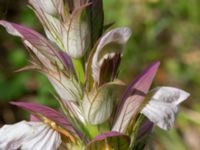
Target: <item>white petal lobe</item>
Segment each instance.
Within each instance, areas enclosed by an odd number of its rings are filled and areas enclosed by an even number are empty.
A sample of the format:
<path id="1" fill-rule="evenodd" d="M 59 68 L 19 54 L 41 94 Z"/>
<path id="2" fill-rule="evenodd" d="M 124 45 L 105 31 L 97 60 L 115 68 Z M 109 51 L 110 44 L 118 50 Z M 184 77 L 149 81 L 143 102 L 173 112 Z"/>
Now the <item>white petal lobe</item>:
<path id="1" fill-rule="evenodd" d="M 178 105 L 189 97 L 189 93 L 186 92 L 180 89 L 172 87 L 160 87 L 154 90 L 156 90 L 156 91 L 149 102 L 144 108 L 141 113 L 145 115 L 147 117 L 155 124 L 161 128 L 167 130 L 172 128 L 174 124 L 177 111 L 178 111 Z"/>
<path id="2" fill-rule="evenodd" d="M 101 38 L 96 50 L 96 51 L 93 57 L 92 62 L 92 73 L 93 79 L 97 82 L 99 81 L 100 75 L 100 68 L 104 60 L 110 58 L 108 57 L 112 58 L 116 53 L 122 53 L 124 47 L 131 35 L 132 34 L 130 29 L 126 27 L 121 27 L 123 28 L 118 28 L 114 29 L 107 33 Z"/>
<path id="3" fill-rule="evenodd" d="M 43 123 L 39 122 L 30 122 L 22 121 L 13 125 L 7 125 L 3 126 L 0 130 L 0 149 L 7 150 L 15 150 L 19 148 L 23 150 L 55 150 L 60 147 L 61 142 L 61 138 L 59 133 L 53 130 L 47 125 Z"/>
<path id="4" fill-rule="evenodd" d="M 188 98 L 190 94 L 180 89 L 172 87 L 160 87 L 156 89 L 155 88 L 156 92 L 153 97 L 153 99 L 164 102 L 168 103 L 172 103 L 176 105 L 180 104 L 182 102 Z"/>
<path id="5" fill-rule="evenodd" d="M 151 101 L 142 111 L 142 113 L 146 116 L 155 124 L 161 128 L 167 130 L 173 127 L 175 119 L 175 116 L 178 109 L 177 106 L 171 104 L 163 103 L 164 102 Z"/>

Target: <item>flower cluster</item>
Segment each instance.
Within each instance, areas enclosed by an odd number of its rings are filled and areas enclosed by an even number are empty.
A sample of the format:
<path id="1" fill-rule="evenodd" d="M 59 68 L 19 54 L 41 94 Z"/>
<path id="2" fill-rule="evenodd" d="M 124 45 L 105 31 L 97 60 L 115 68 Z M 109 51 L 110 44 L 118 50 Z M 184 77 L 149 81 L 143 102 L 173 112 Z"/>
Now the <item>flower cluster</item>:
<path id="1" fill-rule="evenodd" d="M 30 121 L 22 121 L 13 125 L 6 125 L 0 128 L 0 149 L 10 150 L 17 149 L 27 149 L 50 150 L 61 149 L 80 150 L 84 149 L 89 150 L 124 150 L 142 148 L 146 145 L 142 142 L 150 133 L 154 124 L 163 129 L 169 129 L 173 127 L 178 106 L 182 101 L 186 100 L 189 95 L 188 93 L 177 88 L 169 87 L 158 87 L 149 91 L 152 82 L 159 66 L 159 62 L 153 63 L 148 67 L 134 80 L 127 85 L 118 78 L 118 70 L 125 46 L 131 35 L 131 30 L 127 27 L 118 28 L 107 31 L 108 26 L 104 26 L 104 16 L 102 0 L 29 0 L 29 5 L 35 13 L 42 24 L 47 37 L 47 39 L 35 31 L 26 27 L 13 23 L 1 20 L 0 23 L 10 34 L 20 37 L 30 53 L 31 57 L 30 66 L 21 69 L 23 70 L 32 69 L 41 72 L 47 77 L 57 93 L 58 100 L 62 113 L 43 105 L 24 102 L 12 102 L 12 104 L 20 107 L 30 112 L 31 116 Z"/>

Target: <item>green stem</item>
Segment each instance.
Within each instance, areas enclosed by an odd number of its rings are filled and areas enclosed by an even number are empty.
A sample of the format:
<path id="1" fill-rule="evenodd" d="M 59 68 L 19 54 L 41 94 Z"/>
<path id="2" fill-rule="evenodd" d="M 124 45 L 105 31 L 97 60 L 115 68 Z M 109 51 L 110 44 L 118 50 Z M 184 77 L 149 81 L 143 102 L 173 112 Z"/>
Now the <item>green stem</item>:
<path id="1" fill-rule="evenodd" d="M 92 139 L 98 135 L 99 133 L 98 127 L 94 125 L 88 124 L 87 123 L 86 127 L 88 130 L 90 135 L 90 139 Z"/>
<path id="2" fill-rule="evenodd" d="M 138 135 L 139 130 L 141 126 L 141 125 L 145 119 L 146 118 L 142 115 L 141 114 L 137 120 L 136 124 L 135 124 L 133 129 L 131 133 L 133 133 L 129 136 L 131 137 L 130 149 L 133 149 L 134 145 L 135 145 L 136 139 Z"/>
<path id="3" fill-rule="evenodd" d="M 84 77 L 85 79 L 84 74 L 84 69 L 81 59 L 73 59 L 73 61 L 72 59 L 73 63 L 77 77 L 78 79 L 81 84 L 84 84 Z"/>

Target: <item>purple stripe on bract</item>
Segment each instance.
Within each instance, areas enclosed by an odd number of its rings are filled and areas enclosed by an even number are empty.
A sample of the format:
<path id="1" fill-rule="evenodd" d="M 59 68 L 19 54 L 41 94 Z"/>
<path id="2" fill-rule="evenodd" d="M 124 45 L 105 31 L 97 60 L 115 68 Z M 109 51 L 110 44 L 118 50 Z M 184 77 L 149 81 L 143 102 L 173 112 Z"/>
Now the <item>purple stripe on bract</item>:
<path id="1" fill-rule="evenodd" d="M 127 150 L 129 146 L 130 142 L 130 138 L 127 136 L 121 133 L 113 131 L 109 132 L 96 136 L 88 145 L 87 144 L 86 150 L 94 150 L 94 147 L 97 150 L 101 150 L 103 149 L 110 148 L 110 147 L 114 149 Z"/>
<path id="2" fill-rule="evenodd" d="M 10 103 L 14 105 L 22 108 L 33 113 L 38 113 L 43 116 L 53 121 L 64 128 L 68 131 L 70 131 L 72 133 L 76 134 L 81 138 L 83 138 L 84 137 L 81 132 L 74 128 L 73 126 L 65 116 L 61 113 L 53 109 L 46 106 L 41 105 L 32 103 L 24 102 L 12 102 Z"/>
<path id="3" fill-rule="evenodd" d="M 103 140 L 110 137 L 114 137 L 123 136 L 125 138 L 126 138 L 127 141 L 130 142 L 129 140 L 131 139 L 127 138 L 129 137 L 121 133 L 113 131 L 110 132 L 107 132 L 103 134 L 96 136 L 93 141 L 96 141 Z"/>
<path id="4" fill-rule="evenodd" d="M 30 116 L 30 121 L 37 122 L 41 121 L 39 120 L 41 119 L 37 119 L 39 118 L 34 115 L 32 113 Z"/>
<path id="5" fill-rule="evenodd" d="M 58 48 L 54 47 L 50 41 L 49 41 L 43 36 L 39 33 L 31 29 L 24 26 L 9 22 L 2 20 L 0 21 L 0 25 L 4 26 L 10 34 L 21 37 L 26 45 L 25 41 L 28 41 L 31 45 L 33 47 L 28 46 L 32 51 L 39 59 L 43 64 L 45 66 L 49 67 L 47 63 L 48 62 L 49 64 L 52 60 L 53 62 L 53 63 L 57 61 L 62 61 L 58 63 L 62 63 L 65 66 L 67 70 L 73 68 L 71 61 L 71 58 L 65 54 L 66 53 L 60 51 Z M 16 33 L 17 32 L 19 33 Z"/>
<path id="6" fill-rule="evenodd" d="M 149 120 L 147 119 L 148 120 L 144 120 L 146 121 L 142 124 L 140 129 L 139 130 L 138 136 L 137 139 L 139 140 L 144 137 L 144 136 L 149 134 L 152 130 L 154 124 Z"/>
<path id="7" fill-rule="evenodd" d="M 114 114 L 114 121 L 112 130 L 124 133 L 132 119 L 138 115 L 141 110 L 140 110 L 142 107 L 143 102 L 144 104 L 144 99 L 150 87 L 155 76 L 160 63 L 158 62 L 151 64 L 147 69 L 146 68 L 143 72 L 143 73 L 138 76 L 128 87 L 125 91 L 122 97 L 117 106 L 116 112 Z"/>
<path id="8" fill-rule="evenodd" d="M 58 57 L 59 57 L 61 61 L 62 59 L 63 64 L 68 71 L 74 71 L 73 65 L 72 61 L 70 57 L 66 52 L 60 51 L 58 53 Z"/>
<path id="9" fill-rule="evenodd" d="M 121 99 L 118 104 L 116 112 L 117 112 L 118 114 L 121 109 L 128 96 L 132 95 L 135 92 L 139 91 L 143 93 L 143 94 L 147 94 L 148 91 L 155 76 L 158 68 L 160 64 L 160 62 L 156 62 L 152 64 L 145 69 L 140 75 L 136 77 L 137 78 L 133 80 L 131 84 L 129 84 L 129 85 L 125 91 Z"/>

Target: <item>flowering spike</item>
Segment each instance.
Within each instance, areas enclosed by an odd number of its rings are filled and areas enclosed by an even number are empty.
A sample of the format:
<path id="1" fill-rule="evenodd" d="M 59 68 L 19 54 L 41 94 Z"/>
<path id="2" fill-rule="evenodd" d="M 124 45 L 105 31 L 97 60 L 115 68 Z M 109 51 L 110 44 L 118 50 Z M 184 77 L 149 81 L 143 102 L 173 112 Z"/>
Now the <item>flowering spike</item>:
<path id="1" fill-rule="evenodd" d="M 63 112 L 63 114 L 48 107 L 32 103 L 16 102 L 11 103 L 30 112 L 33 116 L 29 122 L 23 121 L 14 125 L 4 126 L 0 129 L 0 149 L 34 149 L 36 146 L 38 150 L 49 149 L 66 149 L 75 150 L 79 149 L 94 150 L 130 150 L 144 146 L 143 137 L 150 132 L 154 124 L 164 129 L 170 129 L 174 123 L 178 105 L 190 95 L 186 92 L 177 88 L 167 87 L 161 87 L 148 92 L 155 76 L 160 63 L 158 62 L 152 64 L 147 69 L 128 85 L 125 91 L 121 90 L 125 83 L 118 78 L 118 68 L 120 64 L 125 46 L 131 35 L 131 30 L 126 27 L 117 28 L 103 34 L 103 31 L 111 25 L 104 26 L 103 0 L 29 0 L 29 4 L 42 24 L 48 40 L 38 33 L 26 27 L 13 23 L 1 20 L 0 23 L 10 34 L 20 37 L 30 53 L 31 57 L 31 65 L 20 70 L 34 69 L 43 73 L 50 81 L 58 95 L 57 99 Z M 144 115 L 149 119 L 147 120 Z"/>

